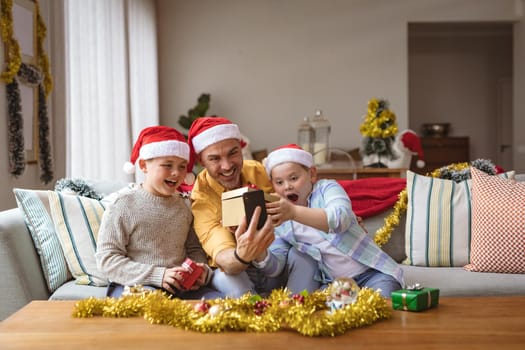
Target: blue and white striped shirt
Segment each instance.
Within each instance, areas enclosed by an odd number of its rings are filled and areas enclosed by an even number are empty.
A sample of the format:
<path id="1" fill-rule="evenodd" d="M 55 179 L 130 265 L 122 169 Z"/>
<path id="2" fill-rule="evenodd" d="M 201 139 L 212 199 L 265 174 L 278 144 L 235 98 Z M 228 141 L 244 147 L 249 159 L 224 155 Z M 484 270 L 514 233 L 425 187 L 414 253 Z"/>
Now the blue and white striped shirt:
<path id="1" fill-rule="evenodd" d="M 399 265 L 372 240 L 358 223 L 347 194 L 343 188 L 334 180 L 320 179 L 315 184 L 308 200 L 308 208 L 324 208 L 327 215 L 329 232 L 325 232 L 312 228 L 312 232 L 316 233 L 326 240 L 342 254 L 347 256 L 364 265 L 394 277 L 404 286 L 403 272 Z M 294 247 L 298 250 L 311 256 L 318 264 L 319 270 L 315 278 L 323 284 L 329 283 L 339 276 L 331 276 L 326 263 L 323 259 L 330 259 L 329 255 L 319 249 L 317 245 L 298 240 L 294 232 L 294 226 L 299 227 L 298 222 L 288 221 L 275 228 L 276 238 L 269 249 L 270 255 L 265 265 L 262 269 L 267 276 L 276 276 L 280 274 L 286 265 L 286 258 L 290 248 Z"/>

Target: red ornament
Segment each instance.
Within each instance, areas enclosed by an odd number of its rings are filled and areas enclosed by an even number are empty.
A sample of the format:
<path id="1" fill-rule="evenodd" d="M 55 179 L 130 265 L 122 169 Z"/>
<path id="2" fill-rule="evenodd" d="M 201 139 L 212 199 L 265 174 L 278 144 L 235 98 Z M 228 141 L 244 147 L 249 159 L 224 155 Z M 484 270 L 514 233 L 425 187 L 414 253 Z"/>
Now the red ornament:
<path id="1" fill-rule="evenodd" d="M 203 300 L 201 300 L 201 302 L 196 303 L 194 306 L 194 311 L 203 313 L 207 313 L 210 308 L 210 304 L 207 302 Z"/>
<path id="2" fill-rule="evenodd" d="M 296 301 L 297 304 L 303 304 L 304 302 L 304 295 L 298 294 L 294 294 L 292 297 L 292 299 Z"/>

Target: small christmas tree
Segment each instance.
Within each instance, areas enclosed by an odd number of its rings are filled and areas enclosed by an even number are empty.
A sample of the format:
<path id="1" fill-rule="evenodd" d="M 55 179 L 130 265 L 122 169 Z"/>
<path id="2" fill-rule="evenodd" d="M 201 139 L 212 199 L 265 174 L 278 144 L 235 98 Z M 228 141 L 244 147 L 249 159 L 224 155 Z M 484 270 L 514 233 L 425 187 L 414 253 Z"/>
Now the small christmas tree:
<path id="1" fill-rule="evenodd" d="M 381 162 L 381 157 L 385 157 L 385 160 L 396 156 L 391 148 L 398 130 L 396 120 L 396 116 L 393 112 L 389 110 L 389 105 L 387 100 L 373 98 L 368 103 L 368 110 L 363 122 L 360 126 L 360 131 L 363 137 L 361 153 L 363 154 L 363 163 L 365 167 L 379 167 L 383 168 L 388 166 Z"/>

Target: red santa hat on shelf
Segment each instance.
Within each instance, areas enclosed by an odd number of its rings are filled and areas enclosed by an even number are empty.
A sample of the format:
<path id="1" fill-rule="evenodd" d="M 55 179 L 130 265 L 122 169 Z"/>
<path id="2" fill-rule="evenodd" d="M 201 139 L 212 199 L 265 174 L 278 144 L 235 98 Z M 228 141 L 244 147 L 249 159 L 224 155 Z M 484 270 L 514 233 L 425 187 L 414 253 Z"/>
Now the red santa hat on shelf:
<path id="1" fill-rule="evenodd" d="M 308 168 L 312 167 L 314 164 L 314 162 L 312 154 L 304 150 L 299 146 L 295 144 L 289 144 L 277 148 L 268 154 L 268 155 L 263 162 L 266 168 L 267 174 L 271 175 L 271 170 L 277 165 L 288 162 L 294 162 L 303 165 Z"/>
<path id="2" fill-rule="evenodd" d="M 176 156 L 189 161 L 190 157 L 190 148 L 184 137 L 180 132 L 173 128 L 165 126 L 152 126 L 143 129 L 139 135 L 133 147 L 130 160 L 124 164 L 124 171 L 129 174 L 135 173 L 135 164 L 140 159 L 146 160 L 158 157 L 171 156 Z M 186 183 L 192 183 L 193 175 L 188 168 L 188 175 L 185 180 Z"/>
<path id="3" fill-rule="evenodd" d="M 419 156 L 416 164 L 418 168 L 423 168 L 425 165 L 424 158 L 424 154 L 420 139 L 418 135 L 414 131 L 407 129 L 398 136 L 400 141 L 400 146 L 404 147 L 409 150 L 413 154 Z"/>

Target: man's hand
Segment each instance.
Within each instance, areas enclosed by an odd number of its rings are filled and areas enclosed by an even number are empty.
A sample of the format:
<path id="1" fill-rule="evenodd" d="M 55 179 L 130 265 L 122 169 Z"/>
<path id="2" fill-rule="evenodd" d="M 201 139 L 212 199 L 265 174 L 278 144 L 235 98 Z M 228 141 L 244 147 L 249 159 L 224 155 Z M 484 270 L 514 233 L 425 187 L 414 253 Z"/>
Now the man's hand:
<path id="1" fill-rule="evenodd" d="M 257 207 L 255 210 L 249 225 L 247 229 L 246 217 L 244 217 L 235 233 L 237 243 L 236 252 L 239 258 L 246 262 L 250 262 L 258 258 L 264 257 L 268 248 L 275 238 L 271 215 L 269 215 L 263 227 L 258 231 L 256 227 L 261 213 L 261 208 Z"/>

